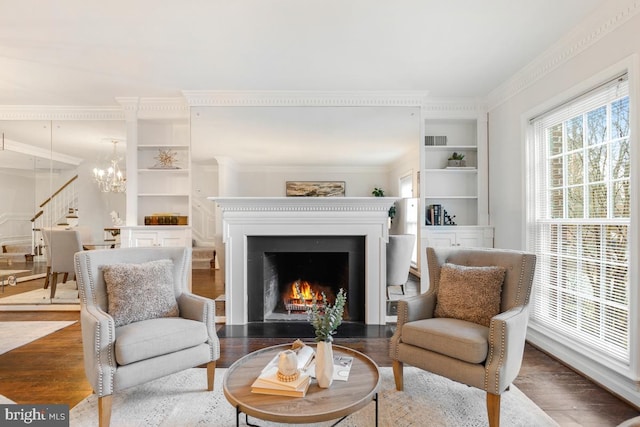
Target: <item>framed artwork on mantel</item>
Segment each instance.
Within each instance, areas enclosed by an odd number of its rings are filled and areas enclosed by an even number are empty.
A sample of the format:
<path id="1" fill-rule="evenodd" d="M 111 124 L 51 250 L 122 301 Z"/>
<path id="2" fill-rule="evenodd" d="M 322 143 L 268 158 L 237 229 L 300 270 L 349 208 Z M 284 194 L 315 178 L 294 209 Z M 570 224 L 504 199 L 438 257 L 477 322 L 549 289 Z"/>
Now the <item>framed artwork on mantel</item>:
<path id="1" fill-rule="evenodd" d="M 286 197 L 345 197 L 345 181 L 286 181 Z"/>

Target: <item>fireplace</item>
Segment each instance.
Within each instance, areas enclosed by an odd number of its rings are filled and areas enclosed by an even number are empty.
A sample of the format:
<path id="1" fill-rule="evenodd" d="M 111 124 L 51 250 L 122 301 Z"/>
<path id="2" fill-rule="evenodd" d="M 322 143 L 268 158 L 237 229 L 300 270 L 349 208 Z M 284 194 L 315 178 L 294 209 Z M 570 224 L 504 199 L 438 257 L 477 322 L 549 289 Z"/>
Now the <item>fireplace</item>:
<path id="1" fill-rule="evenodd" d="M 314 255 L 320 252 L 333 252 L 338 254 L 329 263 L 338 263 L 344 252 L 345 241 L 357 241 L 358 255 L 348 254 L 348 307 L 349 316 L 368 325 L 381 325 L 386 323 L 386 244 L 388 240 L 388 209 L 398 199 L 387 197 L 219 197 L 211 198 L 220 208 L 221 227 L 224 250 L 218 252 L 224 269 L 226 302 L 224 322 L 228 325 L 245 325 L 251 320 L 265 317 L 265 301 L 271 301 L 272 295 L 281 293 L 274 285 L 269 285 L 270 289 L 265 298 L 264 269 L 270 270 L 275 265 L 285 261 L 274 260 L 284 253 L 301 252 Z M 264 247 L 257 255 L 248 250 L 255 238 L 278 238 L 305 243 L 308 249 L 301 248 L 299 243 L 290 248 L 283 242 L 284 248 Z M 347 240 L 335 245 L 336 249 L 314 249 L 313 245 L 316 240 L 330 241 L 334 238 Z M 253 288 L 257 286 L 252 277 L 256 268 L 263 277 L 259 281 L 260 291 Z M 358 278 L 352 280 L 351 273 L 358 271 Z M 325 269 L 344 271 L 342 267 Z M 357 268 L 350 267 L 353 262 L 359 263 Z"/>
<path id="2" fill-rule="evenodd" d="M 311 294 L 307 293 L 306 298 L 296 295 L 297 289 L 316 293 L 318 300 L 323 294 L 331 304 L 341 287 L 348 293 L 344 321 L 364 322 L 365 278 L 365 241 L 363 236 L 249 236 L 247 240 L 248 322 L 269 321 L 307 321 L 305 310 L 310 302 Z"/>

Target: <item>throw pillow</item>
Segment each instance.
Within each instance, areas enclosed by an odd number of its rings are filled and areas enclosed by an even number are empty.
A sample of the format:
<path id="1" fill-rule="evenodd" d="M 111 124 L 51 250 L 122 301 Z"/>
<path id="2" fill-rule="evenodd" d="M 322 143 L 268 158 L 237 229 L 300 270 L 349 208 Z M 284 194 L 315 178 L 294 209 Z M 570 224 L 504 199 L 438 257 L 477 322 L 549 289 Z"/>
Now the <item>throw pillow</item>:
<path id="1" fill-rule="evenodd" d="M 108 312 L 114 318 L 115 326 L 121 326 L 138 321 L 163 317 L 175 317 L 179 315 L 178 307 L 174 292 L 173 269 L 173 261 L 166 259 L 137 264 L 120 264 L 106 265 L 102 267 L 108 296 Z"/>
<path id="2" fill-rule="evenodd" d="M 489 327 L 491 318 L 500 313 L 502 287 L 505 275 L 507 269 L 497 266 L 475 267 L 457 265 L 446 263 L 441 268 L 440 279 L 434 316 L 459 319 L 468 321 Z"/>

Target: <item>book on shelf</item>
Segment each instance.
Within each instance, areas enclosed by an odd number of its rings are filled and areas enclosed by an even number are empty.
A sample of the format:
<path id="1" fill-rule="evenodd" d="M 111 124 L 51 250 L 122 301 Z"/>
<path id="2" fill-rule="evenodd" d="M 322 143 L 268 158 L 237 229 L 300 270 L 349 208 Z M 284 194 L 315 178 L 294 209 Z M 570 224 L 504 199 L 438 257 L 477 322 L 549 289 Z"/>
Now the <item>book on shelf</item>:
<path id="1" fill-rule="evenodd" d="M 425 225 L 444 225 L 444 217 L 443 212 L 442 205 L 438 204 L 433 204 L 428 207 L 426 211 L 425 220 Z"/>

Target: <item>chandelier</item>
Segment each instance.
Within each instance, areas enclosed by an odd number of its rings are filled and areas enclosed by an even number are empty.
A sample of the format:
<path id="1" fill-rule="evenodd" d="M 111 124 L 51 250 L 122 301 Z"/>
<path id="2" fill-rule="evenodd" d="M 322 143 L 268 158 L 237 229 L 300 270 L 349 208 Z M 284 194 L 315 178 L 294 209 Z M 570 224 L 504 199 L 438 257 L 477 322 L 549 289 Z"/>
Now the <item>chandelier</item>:
<path id="1" fill-rule="evenodd" d="M 117 155 L 116 149 L 118 141 L 113 140 L 113 154 L 109 165 L 106 169 L 98 168 L 93 169 L 94 178 L 102 192 L 111 192 L 118 193 L 125 192 L 126 188 L 126 179 L 120 169 L 118 163 L 119 159 Z"/>

